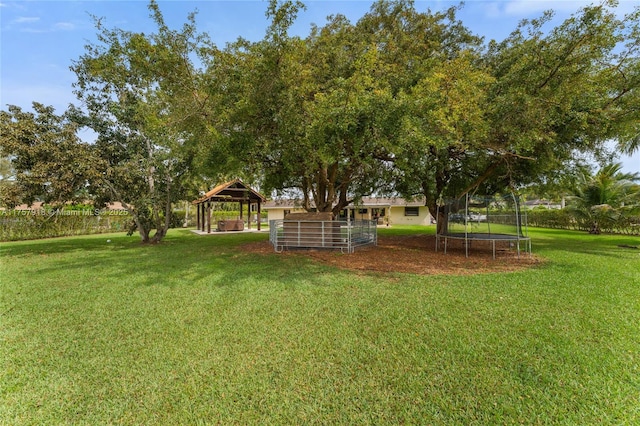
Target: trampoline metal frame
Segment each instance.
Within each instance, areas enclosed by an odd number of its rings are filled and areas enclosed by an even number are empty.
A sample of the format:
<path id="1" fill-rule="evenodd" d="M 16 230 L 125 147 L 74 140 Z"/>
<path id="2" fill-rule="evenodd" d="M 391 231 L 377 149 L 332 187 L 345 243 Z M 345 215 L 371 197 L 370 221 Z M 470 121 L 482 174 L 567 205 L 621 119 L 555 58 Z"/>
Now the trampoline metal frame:
<path id="1" fill-rule="evenodd" d="M 518 259 L 520 256 L 521 249 L 520 242 L 525 242 L 525 252 L 531 255 L 531 239 L 528 237 L 521 237 L 516 235 L 502 234 L 489 234 L 467 233 L 461 234 L 439 234 L 437 239 L 442 237 L 444 240 L 444 253 L 447 254 L 447 244 L 449 239 L 464 240 L 466 258 L 470 256 L 468 252 L 471 241 L 491 241 L 493 258 L 494 260 L 496 257 L 496 241 L 502 241 L 515 242 Z"/>
<path id="2" fill-rule="evenodd" d="M 469 205 L 469 194 L 467 193 L 465 197 L 465 213 L 464 217 L 465 233 L 448 234 L 436 234 L 436 251 L 437 253 L 440 238 L 444 238 L 444 252 L 446 255 L 448 239 L 464 240 L 465 250 L 465 256 L 469 258 L 469 248 L 471 241 L 491 241 L 493 258 L 496 259 L 496 241 L 503 241 L 516 242 L 517 256 L 520 257 L 520 241 L 525 242 L 525 251 L 530 257 L 532 253 L 531 240 L 527 235 L 528 234 L 526 218 L 526 211 L 524 212 L 525 216 L 525 236 L 521 235 L 520 231 L 522 227 L 521 218 L 521 212 L 519 208 L 519 201 L 512 192 L 511 195 L 514 202 L 517 234 L 490 234 L 490 222 L 488 224 L 489 233 L 474 233 L 468 231 Z M 439 217 L 440 204 L 437 209 L 437 217 Z"/>

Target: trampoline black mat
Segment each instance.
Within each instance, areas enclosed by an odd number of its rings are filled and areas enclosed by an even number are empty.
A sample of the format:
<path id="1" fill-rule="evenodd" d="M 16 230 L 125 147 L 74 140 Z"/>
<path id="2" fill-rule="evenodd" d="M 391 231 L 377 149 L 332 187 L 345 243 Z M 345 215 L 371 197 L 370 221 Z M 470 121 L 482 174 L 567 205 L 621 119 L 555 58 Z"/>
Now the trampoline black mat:
<path id="1" fill-rule="evenodd" d="M 459 239 L 475 240 L 494 241 L 510 241 L 527 240 L 530 238 L 511 234 L 501 234 L 479 233 L 448 233 L 438 235 L 441 237 Z"/>

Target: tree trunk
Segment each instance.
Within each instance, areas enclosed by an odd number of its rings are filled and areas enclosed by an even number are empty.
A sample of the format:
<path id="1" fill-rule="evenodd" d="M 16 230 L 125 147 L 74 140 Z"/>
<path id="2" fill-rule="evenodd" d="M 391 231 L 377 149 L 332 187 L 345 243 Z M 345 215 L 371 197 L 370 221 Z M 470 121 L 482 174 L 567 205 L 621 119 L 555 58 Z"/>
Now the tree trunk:
<path id="1" fill-rule="evenodd" d="M 434 203 L 427 206 L 431 215 L 436 219 L 436 234 L 446 234 L 448 229 L 448 208 L 445 206 L 438 209 L 437 205 Z"/>
<path id="2" fill-rule="evenodd" d="M 141 222 L 137 216 L 136 214 L 134 217 L 134 221 L 141 238 L 141 242 L 144 244 L 149 243 L 150 233 L 150 229 L 147 229 Z M 134 232 L 130 232 L 130 234 L 128 235 L 130 235 Z M 131 230 L 134 231 L 136 230 Z"/>
<path id="3" fill-rule="evenodd" d="M 436 218 L 437 222 L 437 234 L 446 234 L 448 231 L 448 213 L 445 212 L 447 211 L 439 211 Z"/>

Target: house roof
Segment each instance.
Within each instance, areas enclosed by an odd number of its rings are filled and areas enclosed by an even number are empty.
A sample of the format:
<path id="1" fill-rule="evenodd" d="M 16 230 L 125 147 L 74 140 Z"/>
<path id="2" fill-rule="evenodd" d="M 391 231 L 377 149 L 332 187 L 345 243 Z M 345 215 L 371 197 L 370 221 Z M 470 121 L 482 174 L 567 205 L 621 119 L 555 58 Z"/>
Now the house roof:
<path id="1" fill-rule="evenodd" d="M 425 202 L 423 198 L 419 198 L 407 201 L 406 199 L 398 197 L 363 197 L 358 203 L 349 205 L 349 207 L 360 207 L 364 208 L 389 207 L 395 206 L 410 207 L 415 207 L 424 206 Z M 275 200 L 270 200 L 263 205 L 263 209 L 288 209 L 301 208 L 301 200 L 297 199 L 279 199 Z M 311 207 L 314 207 L 313 202 Z"/>
<path id="2" fill-rule="evenodd" d="M 198 204 L 209 201 L 226 201 L 230 202 L 249 201 L 256 201 L 263 202 L 267 199 L 262 195 L 245 184 L 239 179 L 234 179 L 234 180 L 221 184 L 208 191 L 205 195 L 198 199 L 193 201 L 192 204 Z"/>
<path id="3" fill-rule="evenodd" d="M 369 207 L 386 206 L 392 207 L 393 206 L 404 206 L 416 207 L 425 206 L 425 201 L 423 197 L 421 197 L 411 200 L 407 200 L 403 198 L 399 197 L 370 197 L 362 199 L 361 203 L 357 204 L 357 206 Z"/>

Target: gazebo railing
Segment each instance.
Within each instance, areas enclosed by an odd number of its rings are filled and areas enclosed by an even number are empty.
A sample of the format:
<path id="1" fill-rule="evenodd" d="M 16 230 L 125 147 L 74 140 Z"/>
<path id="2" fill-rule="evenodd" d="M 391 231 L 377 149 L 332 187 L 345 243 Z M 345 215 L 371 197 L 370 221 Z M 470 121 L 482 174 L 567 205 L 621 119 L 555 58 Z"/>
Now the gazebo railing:
<path id="1" fill-rule="evenodd" d="M 286 249 L 304 248 L 309 249 L 325 249 L 340 250 L 345 253 L 352 253 L 358 247 L 377 244 L 377 227 L 375 221 L 321 221 L 299 220 L 273 220 L 269 222 L 270 232 L 270 241 L 276 252 L 281 252 Z"/>

